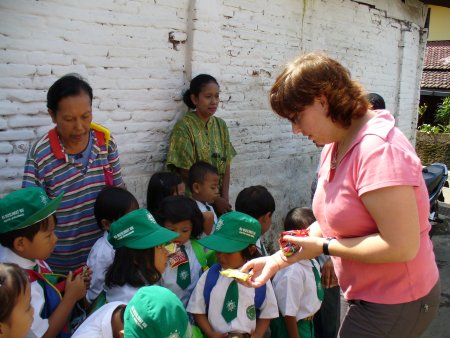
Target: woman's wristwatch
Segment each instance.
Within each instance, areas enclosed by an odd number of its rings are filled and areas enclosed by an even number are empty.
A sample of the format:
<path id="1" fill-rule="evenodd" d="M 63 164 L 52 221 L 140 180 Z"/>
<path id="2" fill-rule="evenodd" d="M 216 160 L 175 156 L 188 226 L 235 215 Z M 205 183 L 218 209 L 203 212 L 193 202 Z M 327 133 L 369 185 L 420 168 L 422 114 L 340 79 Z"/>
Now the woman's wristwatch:
<path id="1" fill-rule="evenodd" d="M 330 242 L 332 242 L 330 241 L 337 238 L 334 237 L 327 237 L 324 242 L 322 247 L 323 249 L 323 254 L 328 255 L 330 255 L 328 247 Z"/>

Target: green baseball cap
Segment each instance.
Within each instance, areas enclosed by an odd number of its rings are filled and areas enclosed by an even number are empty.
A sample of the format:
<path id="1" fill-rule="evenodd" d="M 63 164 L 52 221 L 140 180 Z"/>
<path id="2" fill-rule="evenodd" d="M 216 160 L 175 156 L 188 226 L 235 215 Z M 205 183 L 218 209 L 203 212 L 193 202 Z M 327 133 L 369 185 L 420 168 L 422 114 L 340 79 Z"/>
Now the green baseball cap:
<path id="1" fill-rule="evenodd" d="M 110 230 L 108 236 L 108 241 L 110 242 L 114 249 L 125 247 L 133 249 L 148 249 L 171 241 L 180 235 L 159 225 L 151 214 L 147 209 L 141 208 L 128 213 L 111 224 Z"/>
<path id="2" fill-rule="evenodd" d="M 42 188 L 38 187 L 27 187 L 10 193 L 0 200 L 0 235 L 12 231 L 25 228 L 45 219 L 54 213 L 60 204 L 63 194 L 53 199 L 50 199 Z"/>
<path id="3" fill-rule="evenodd" d="M 237 211 L 233 211 L 225 214 L 220 217 L 215 227 L 214 233 L 199 240 L 199 243 L 208 248 L 220 252 L 229 253 L 241 251 L 250 245 L 256 243 L 261 233 L 261 226 L 258 220 L 246 214 Z"/>
<path id="4" fill-rule="evenodd" d="M 166 288 L 154 285 L 140 288 L 130 301 L 126 307 L 124 315 L 124 337 L 127 338 L 185 338 L 192 338 L 192 332 L 186 311 L 181 301 L 173 292 Z"/>

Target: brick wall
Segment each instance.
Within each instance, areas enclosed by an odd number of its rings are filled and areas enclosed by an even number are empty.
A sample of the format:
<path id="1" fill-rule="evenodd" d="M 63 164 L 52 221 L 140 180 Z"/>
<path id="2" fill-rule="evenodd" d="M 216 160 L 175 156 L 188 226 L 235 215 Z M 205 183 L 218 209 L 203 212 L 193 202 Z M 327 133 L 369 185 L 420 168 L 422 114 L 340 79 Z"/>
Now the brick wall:
<path id="1" fill-rule="evenodd" d="M 238 154 L 232 165 L 231 199 L 245 186 L 263 184 L 274 194 L 277 204 L 275 219 L 277 225 L 289 208 L 309 204 L 309 188 L 317 165 L 319 150 L 304 137 L 292 135 L 289 124 L 275 116 L 268 107 L 267 92 L 283 64 L 305 51 L 322 50 L 341 60 L 364 85 L 368 91 L 376 91 L 385 98 L 389 109 L 396 115 L 398 125 L 413 141 L 423 56 L 424 39 L 422 31 L 425 10 L 419 1 L 352 1 L 346 0 L 314 1 L 278 0 L 257 1 L 243 0 L 85 1 L 44 0 L 38 1 L 2 0 L 0 8 L 0 195 L 19 188 L 26 154 L 31 143 L 53 126 L 45 108 L 46 90 L 55 80 L 66 73 L 78 72 L 88 80 L 94 89 L 94 120 L 110 128 L 118 142 L 125 180 L 130 190 L 143 202 L 148 180 L 152 173 L 163 168 L 169 133 L 177 119 L 187 110 L 180 98 L 191 77 L 207 71 L 220 81 L 222 102 L 217 115 L 225 119 Z"/>

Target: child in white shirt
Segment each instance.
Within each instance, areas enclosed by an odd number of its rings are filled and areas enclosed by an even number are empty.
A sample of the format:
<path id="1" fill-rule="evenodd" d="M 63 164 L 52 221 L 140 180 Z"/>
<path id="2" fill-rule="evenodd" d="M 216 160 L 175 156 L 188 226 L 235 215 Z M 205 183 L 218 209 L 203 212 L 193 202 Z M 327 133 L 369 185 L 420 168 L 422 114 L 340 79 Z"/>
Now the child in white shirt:
<path id="1" fill-rule="evenodd" d="M 203 232 L 203 216 L 196 203 L 193 199 L 183 196 L 169 196 L 162 201 L 157 218 L 159 223 L 166 228 L 179 234 L 173 241 L 181 252 L 181 257 L 187 258 L 186 262 L 172 268 L 169 263 L 162 275 L 161 281 L 161 285 L 169 289 L 177 295 L 186 307 L 193 290 L 205 268 L 207 270 L 207 255 L 202 245 L 199 244 L 197 240 Z"/>
<path id="2" fill-rule="evenodd" d="M 239 212 L 229 212 L 220 217 L 214 233 L 199 240 L 201 244 L 208 248 L 216 251 L 219 265 L 214 265 L 201 276 L 188 304 L 187 311 L 192 313 L 197 324 L 207 337 L 227 334 L 250 335 L 254 337 L 263 337 L 272 318 L 278 317 L 278 309 L 273 289 L 270 281 L 258 289 L 250 288 L 238 283 L 234 279 L 220 275 L 218 269 L 239 269 L 247 261 L 259 256 L 255 243 L 261 234 L 261 227 L 258 221 L 252 217 Z M 211 273 L 215 274 L 214 283 L 211 283 Z"/>
<path id="3" fill-rule="evenodd" d="M 113 263 L 115 251 L 107 239 L 111 223 L 123 216 L 129 212 L 138 209 L 139 205 L 135 197 L 128 191 L 120 187 L 107 186 L 100 191 L 94 205 L 94 213 L 98 226 L 104 231 L 103 236 L 96 241 L 90 252 L 87 261 L 87 265 L 93 270 L 90 287 L 87 292 L 86 298 L 89 303 L 94 302 L 99 295 L 104 289 L 105 276 L 107 268 Z"/>
<path id="4" fill-rule="evenodd" d="M 323 297 L 323 292 L 320 274 L 320 265 L 315 259 L 299 261 L 278 272 L 272 280 L 280 312 L 282 316 L 272 321 L 271 326 L 271 337 L 275 338 L 294 338 L 298 337 L 307 338 L 314 338 L 314 324 L 313 319 L 314 315 L 320 308 Z M 284 226 L 285 230 L 298 230 L 305 229 L 315 220 L 311 209 L 307 208 L 294 208 L 288 212 L 285 219 Z"/>
<path id="5" fill-rule="evenodd" d="M 201 161 L 194 163 L 189 170 L 188 180 L 189 188 L 192 194 L 192 198 L 196 201 L 198 206 L 204 217 L 203 232 L 208 235 L 214 232 L 214 226 L 217 222 L 217 216 L 212 205 L 214 201 L 219 195 L 219 175 L 217 169 L 209 163 Z"/>

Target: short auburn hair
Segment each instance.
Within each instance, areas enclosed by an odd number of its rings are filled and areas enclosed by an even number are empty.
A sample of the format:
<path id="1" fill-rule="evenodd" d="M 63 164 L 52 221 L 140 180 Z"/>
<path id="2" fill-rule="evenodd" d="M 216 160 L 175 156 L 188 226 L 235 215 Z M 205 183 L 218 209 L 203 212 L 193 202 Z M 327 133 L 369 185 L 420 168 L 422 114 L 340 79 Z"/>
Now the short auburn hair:
<path id="1" fill-rule="evenodd" d="M 369 108 L 369 104 L 363 87 L 357 82 L 352 80 L 349 71 L 339 63 L 325 54 L 321 53 L 311 53 L 301 56 L 286 66 L 282 72 L 277 78 L 269 93 L 269 100 L 273 111 L 282 117 L 294 121 L 297 114 L 303 111 L 306 106 L 313 104 L 314 99 L 323 95 L 327 98 L 329 109 L 328 113 L 332 121 L 339 124 L 343 127 L 349 127 L 353 118 L 359 118 L 363 116 Z"/>

